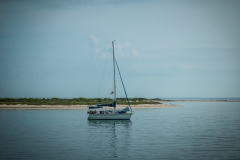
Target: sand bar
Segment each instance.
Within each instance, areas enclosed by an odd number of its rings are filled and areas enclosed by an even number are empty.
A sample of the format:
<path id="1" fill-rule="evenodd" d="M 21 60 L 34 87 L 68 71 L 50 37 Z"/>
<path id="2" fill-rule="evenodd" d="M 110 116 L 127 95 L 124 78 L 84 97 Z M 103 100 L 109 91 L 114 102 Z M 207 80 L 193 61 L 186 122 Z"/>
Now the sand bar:
<path id="1" fill-rule="evenodd" d="M 10 110 L 19 109 L 86 109 L 86 110 L 88 109 L 88 105 L 24 105 L 20 104 L 14 105 L 7 105 L 3 104 L 1 105 L 0 106 L 0 110 L 7 110 L 12 109 Z M 149 108 L 161 108 L 176 107 L 180 107 L 180 106 L 172 104 L 141 104 L 139 105 L 131 105 L 132 108 L 140 108 L 144 109 Z M 124 108 L 127 106 L 125 105 L 117 105 L 117 108 Z"/>

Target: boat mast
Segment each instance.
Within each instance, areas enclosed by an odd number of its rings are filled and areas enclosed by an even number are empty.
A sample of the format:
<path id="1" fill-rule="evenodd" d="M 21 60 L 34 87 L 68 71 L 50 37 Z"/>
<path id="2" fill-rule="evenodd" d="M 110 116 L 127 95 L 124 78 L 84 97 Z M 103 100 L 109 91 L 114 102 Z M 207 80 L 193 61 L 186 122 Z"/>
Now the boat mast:
<path id="1" fill-rule="evenodd" d="M 114 74 L 114 104 L 113 102 L 114 106 L 114 110 L 116 110 L 116 86 L 115 73 L 115 61 L 114 48 L 114 41 L 116 40 L 112 41 L 113 53 L 113 60 Z"/>

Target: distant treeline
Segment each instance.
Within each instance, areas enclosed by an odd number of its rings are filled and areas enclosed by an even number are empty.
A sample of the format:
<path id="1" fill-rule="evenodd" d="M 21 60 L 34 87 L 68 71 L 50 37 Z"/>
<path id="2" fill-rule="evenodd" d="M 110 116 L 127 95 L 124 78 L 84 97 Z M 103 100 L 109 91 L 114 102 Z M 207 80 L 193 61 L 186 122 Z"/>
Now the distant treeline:
<path id="1" fill-rule="evenodd" d="M 0 104 L 14 105 L 18 104 L 37 105 L 94 105 L 99 104 L 112 103 L 113 101 L 112 99 L 108 98 L 85 98 L 81 97 L 79 98 L 66 99 L 64 98 L 0 98 Z M 129 98 L 129 100 L 132 105 L 141 104 L 159 104 L 161 99 L 155 98 L 156 99 L 137 98 Z M 117 98 L 117 104 L 124 104 L 124 105 L 128 104 L 126 98 Z"/>

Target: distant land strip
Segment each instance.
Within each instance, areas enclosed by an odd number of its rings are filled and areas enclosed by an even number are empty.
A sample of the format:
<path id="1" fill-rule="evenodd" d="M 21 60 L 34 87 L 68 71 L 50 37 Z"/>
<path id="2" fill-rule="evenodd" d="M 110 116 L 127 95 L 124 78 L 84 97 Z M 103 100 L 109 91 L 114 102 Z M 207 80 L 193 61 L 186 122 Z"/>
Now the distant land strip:
<path id="1" fill-rule="evenodd" d="M 81 98 L 64 99 L 66 98 L 0 98 L 0 108 L 1 110 L 8 109 L 86 109 L 90 105 L 104 104 L 108 104 L 112 103 L 113 100 L 109 98 L 85 98 L 79 97 Z M 132 108 L 157 108 L 178 107 L 182 107 L 176 104 L 171 104 L 171 102 L 240 102 L 240 99 L 226 99 L 198 100 L 199 99 L 193 100 L 184 99 L 180 100 L 171 100 L 155 98 L 154 99 L 138 98 L 130 98 L 129 100 Z M 126 98 L 117 98 L 117 106 L 118 108 L 122 108 L 126 107 L 127 103 Z"/>
<path id="2" fill-rule="evenodd" d="M 110 98 L 85 98 L 82 97 L 78 98 L 73 98 L 69 99 L 65 98 L 0 98 L 0 104 L 11 105 L 23 104 L 26 105 L 90 105 L 105 104 L 109 104 L 113 102 L 114 101 Z M 189 99 L 162 99 L 156 98 L 152 99 L 142 98 L 129 98 L 130 104 L 132 105 L 151 104 L 159 104 L 169 102 L 240 102 L 240 98 L 238 99 Z M 117 98 L 117 104 L 122 105 L 127 105 L 128 103 L 126 99 L 127 98 Z"/>
<path id="3" fill-rule="evenodd" d="M 104 104 L 108 104 L 113 103 L 113 100 L 110 98 L 85 98 L 82 97 L 78 98 L 74 98 L 70 99 L 62 98 L 0 98 L 0 106 L 1 104 L 10 105 L 16 105 L 20 104 L 29 105 L 91 105 Z M 129 98 L 131 105 L 148 104 L 161 104 L 161 99 L 156 99 L 158 98 L 153 99 L 139 98 Z M 128 103 L 126 99 L 127 98 L 117 98 L 117 104 L 123 105 L 127 105 Z"/>

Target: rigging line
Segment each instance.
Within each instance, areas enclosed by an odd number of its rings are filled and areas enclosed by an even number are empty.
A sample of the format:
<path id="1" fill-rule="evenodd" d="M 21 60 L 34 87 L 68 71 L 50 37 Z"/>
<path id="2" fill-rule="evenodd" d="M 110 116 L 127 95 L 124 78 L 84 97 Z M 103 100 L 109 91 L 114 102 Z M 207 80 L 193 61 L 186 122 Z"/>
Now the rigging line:
<path id="1" fill-rule="evenodd" d="M 124 84 L 122 79 L 118 65 L 116 59 L 114 57 L 114 61 L 115 60 L 118 71 L 120 77 L 124 90 L 128 103 L 129 106 L 131 110 L 132 113 L 132 111 L 128 97 L 126 92 Z"/>
<path id="2" fill-rule="evenodd" d="M 105 63 L 104 69 L 103 70 L 102 77 L 101 77 L 98 89 L 97 93 L 97 97 L 99 97 L 100 92 L 101 88 L 104 75 L 105 75 L 106 69 L 107 64 L 108 64 L 109 59 L 108 57 Z"/>

